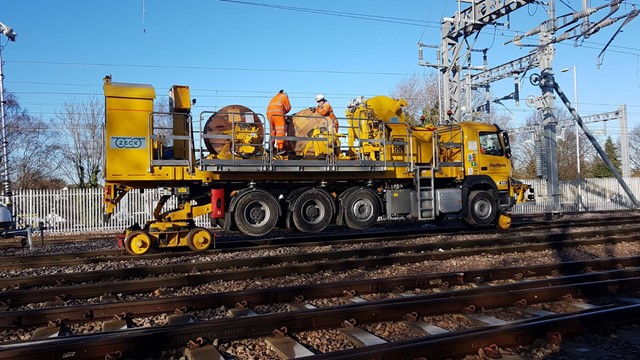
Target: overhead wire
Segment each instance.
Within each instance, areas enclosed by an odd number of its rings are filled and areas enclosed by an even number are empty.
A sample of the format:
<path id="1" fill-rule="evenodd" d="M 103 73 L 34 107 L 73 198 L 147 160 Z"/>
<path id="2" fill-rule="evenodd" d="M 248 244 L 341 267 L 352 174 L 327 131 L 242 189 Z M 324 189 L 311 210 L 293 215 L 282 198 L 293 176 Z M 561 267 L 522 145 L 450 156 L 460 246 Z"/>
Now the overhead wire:
<path id="1" fill-rule="evenodd" d="M 221 2 L 234 3 L 246 5 L 257 6 L 285 10 L 306 12 L 323 15 L 347 17 L 369 20 L 405 24 L 411 23 L 412 25 L 419 24 L 423 27 L 422 39 L 427 27 L 433 22 L 420 20 L 394 17 L 323 10 L 308 8 L 267 4 L 247 1 L 233 0 L 216 0 Z M 208 70 L 241 71 L 284 72 L 295 73 L 317 73 L 319 70 L 289 69 L 247 68 L 192 66 L 137 64 L 122 64 L 88 63 L 56 62 L 46 61 L 29 61 L 11 60 L 10 63 L 36 64 L 57 65 L 84 66 L 138 67 L 147 68 L 168 68 L 187 69 Z M 371 75 L 406 76 L 413 75 L 408 73 L 388 72 L 341 71 L 331 70 L 323 70 L 323 73 L 338 74 Z M 611 51 L 625 54 L 634 55 L 639 58 L 640 49 L 626 46 L 616 46 L 616 48 L 628 51 L 612 50 Z M 85 93 L 49 93 L 48 95 L 58 94 L 59 95 L 96 95 Z M 494 32 L 492 39 L 492 45 L 495 40 L 496 36 L 505 36 Z M 95 86 L 91 85 L 64 84 L 70 86 Z M 638 74 L 640 77 L 640 60 L 638 60 Z M 583 46 L 588 49 L 600 49 L 595 47 Z M 624 0 L 624 4 L 636 5 Z M 202 90 L 205 91 L 220 91 L 218 90 Z M 430 12 L 434 5 L 432 1 Z M 588 42 L 591 44 L 599 44 L 594 42 Z M 446 10 L 446 6 L 443 10 L 443 15 Z M 510 29 L 506 31 L 516 31 Z M 35 84 L 38 82 L 31 82 Z"/>
<path id="2" fill-rule="evenodd" d="M 245 5 L 263 7 L 284 10 L 317 14 L 365 20 L 415 26 L 428 26 L 428 22 L 422 20 L 385 16 L 366 14 L 347 12 L 333 11 L 329 10 L 309 8 L 289 6 L 237 0 L 217 0 L 215 1 Z M 439 23 L 433 26 L 440 27 Z"/>
<path id="3" fill-rule="evenodd" d="M 435 1 L 434 3 L 433 1 L 429 4 L 431 4 L 427 13 L 427 19 L 421 35 L 419 41 L 420 42 L 422 42 L 423 37 L 424 39 L 424 35 L 428 26 L 427 26 L 430 20 L 431 15 Z"/>
<path id="4" fill-rule="evenodd" d="M 130 67 L 147 68 L 170 69 L 210 70 L 229 71 L 249 71 L 272 72 L 301 73 L 316 73 L 321 72 L 327 74 L 338 74 L 342 75 L 346 74 L 361 75 L 377 75 L 400 76 L 411 75 L 407 73 L 389 72 L 375 72 L 353 71 L 327 70 L 320 70 L 316 69 L 312 70 L 295 69 L 259 68 L 222 67 L 195 66 L 173 65 L 134 64 L 97 63 L 83 63 L 52 61 L 18 60 L 11 60 L 6 63 L 33 64 L 50 65 L 89 66 L 112 67 Z"/>

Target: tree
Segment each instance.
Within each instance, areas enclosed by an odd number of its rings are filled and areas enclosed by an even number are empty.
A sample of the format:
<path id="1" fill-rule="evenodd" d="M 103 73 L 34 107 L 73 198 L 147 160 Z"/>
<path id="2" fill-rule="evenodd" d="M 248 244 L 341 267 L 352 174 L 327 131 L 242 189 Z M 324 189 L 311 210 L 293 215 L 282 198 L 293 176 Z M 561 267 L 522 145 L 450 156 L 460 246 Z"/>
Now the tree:
<path id="1" fill-rule="evenodd" d="M 435 124 L 440 122 L 439 115 L 439 99 L 438 84 L 436 76 L 432 75 L 428 75 L 422 76 L 418 75 L 414 75 L 399 82 L 391 93 L 392 97 L 405 99 L 408 104 L 403 110 L 408 122 L 413 125 L 421 125 L 422 121 L 420 120 L 421 116 L 425 116 L 424 124 Z"/>
<path id="2" fill-rule="evenodd" d="M 514 176 L 521 178 L 533 178 L 537 176 L 536 153 L 536 141 L 540 143 L 542 139 L 542 133 L 543 129 L 541 112 L 535 112 L 526 119 L 526 127 L 512 131 L 512 139 L 514 171 Z M 577 166 L 575 124 L 570 126 L 562 127 L 557 127 L 558 175 L 559 180 L 572 180 L 577 178 Z M 563 110 L 556 110 L 555 115 L 556 119 L 560 122 L 567 122 L 570 118 L 568 113 Z M 580 159 L 582 160 L 589 156 L 590 150 L 583 145 L 580 150 Z M 587 139 L 581 137 L 582 145 Z"/>
<path id="3" fill-rule="evenodd" d="M 612 140 L 611 136 L 608 136 L 605 142 L 604 151 L 606 155 L 618 173 L 621 174 L 621 161 L 616 146 Z M 611 170 L 605 163 L 602 159 L 598 157 L 594 162 L 591 168 L 590 172 L 592 177 L 601 178 L 612 177 L 614 176 Z"/>
<path id="4" fill-rule="evenodd" d="M 634 126 L 629 135 L 629 155 L 631 172 L 633 176 L 640 176 L 640 123 Z"/>
<path id="5" fill-rule="evenodd" d="M 60 188 L 66 185 L 55 177 L 61 160 L 57 155 L 60 150 L 59 146 L 54 142 L 51 130 L 44 121 L 30 115 L 27 110 L 22 108 L 17 98 L 12 94 L 6 94 L 5 103 L 9 162 L 8 161 L 10 178 L 14 189 L 55 188 Z"/>
<path id="6" fill-rule="evenodd" d="M 103 131 L 104 117 L 104 109 L 101 101 L 96 98 L 92 98 L 84 102 L 66 101 L 59 112 L 57 112 L 52 124 L 58 129 L 56 138 L 59 145 L 66 150 L 61 154 L 65 160 L 60 166 L 68 180 L 81 188 L 90 187 L 97 187 L 103 176 L 102 171 L 104 152 L 104 135 Z"/>

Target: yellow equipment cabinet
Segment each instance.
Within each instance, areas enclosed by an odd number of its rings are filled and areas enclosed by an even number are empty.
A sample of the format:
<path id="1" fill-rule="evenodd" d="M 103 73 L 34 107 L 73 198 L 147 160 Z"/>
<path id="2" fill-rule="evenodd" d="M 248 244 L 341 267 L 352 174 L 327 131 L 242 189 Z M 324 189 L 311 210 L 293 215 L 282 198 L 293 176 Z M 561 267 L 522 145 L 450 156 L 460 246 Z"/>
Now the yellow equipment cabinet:
<path id="1" fill-rule="evenodd" d="M 138 255 L 143 254 L 155 247 L 164 247 L 187 246 L 195 250 L 204 250 L 210 246 L 212 238 L 208 230 L 195 227 L 193 217 L 212 212 L 210 202 L 202 200 L 203 193 L 202 182 L 211 182 L 213 174 L 194 169 L 189 160 L 194 157 L 188 146 L 193 143 L 190 132 L 189 99 L 188 87 L 174 87 L 172 93 L 179 101 L 171 102 L 179 106 L 173 114 L 172 133 L 161 137 L 154 134 L 154 108 L 155 90 L 149 85 L 113 83 L 110 77 L 105 77 L 104 82 L 105 104 L 105 130 L 106 148 L 105 171 L 105 191 L 104 200 L 106 219 L 114 212 L 117 205 L 130 189 L 165 187 L 165 193 L 161 197 L 154 212 L 154 219 L 146 223 L 144 227 L 139 229 L 135 226 L 127 230 L 124 245 L 129 253 Z M 179 155 L 167 160 L 158 159 L 159 150 L 166 140 L 171 140 Z M 173 210 L 162 212 L 164 205 L 172 194 L 178 197 L 178 206 Z M 194 199 L 199 200 L 193 205 Z"/>
<path id="2" fill-rule="evenodd" d="M 148 85 L 112 83 L 110 78 L 105 78 L 106 118 L 106 161 L 105 212 L 108 218 L 124 195 L 132 189 L 160 189 L 161 196 L 151 220 L 143 226 L 133 226 L 125 231 L 124 245 L 131 254 L 143 254 L 152 248 L 187 246 L 194 250 L 206 250 L 212 242 L 211 232 L 195 225 L 195 218 L 208 213 L 212 224 L 253 236 L 266 235 L 278 224 L 305 232 L 320 232 L 332 223 L 356 229 L 364 229 L 374 224 L 380 216 L 428 221 L 438 221 L 448 217 L 460 218 L 466 225 L 492 225 L 505 228 L 510 225 L 510 209 L 528 188 L 512 180 L 508 134 L 494 125 L 473 122 L 444 126 L 412 126 L 407 123 L 403 111 L 406 101 L 382 96 L 366 99 L 360 98 L 351 102 L 338 132 L 333 132 L 330 120 L 306 110 L 290 116 L 285 146 L 290 152 L 284 155 L 270 154 L 269 125 L 262 116 L 241 105 L 230 105 L 218 111 L 206 111 L 192 117 L 189 90 L 187 86 L 174 86 L 170 91 L 170 113 L 153 112 L 154 89 Z M 167 210 L 163 207 L 172 196 L 177 199 L 177 208 Z M 173 124 L 160 124 L 160 116 L 168 117 Z"/>
<path id="3" fill-rule="evenodd" d="M 125 181 L 130 178 L 145 177 L 149 170 L 150 157 L 149 126 L 149 116 L 153 111 L 154 100 L 156 96 L 155 91 L 150 85 L 112 83 L 109 78 L 105 78 L 104 86 L 105 100 L 105 108 L 109 118 L 106 124 L 106 151 L 105 174 L 107 181 Z"/>

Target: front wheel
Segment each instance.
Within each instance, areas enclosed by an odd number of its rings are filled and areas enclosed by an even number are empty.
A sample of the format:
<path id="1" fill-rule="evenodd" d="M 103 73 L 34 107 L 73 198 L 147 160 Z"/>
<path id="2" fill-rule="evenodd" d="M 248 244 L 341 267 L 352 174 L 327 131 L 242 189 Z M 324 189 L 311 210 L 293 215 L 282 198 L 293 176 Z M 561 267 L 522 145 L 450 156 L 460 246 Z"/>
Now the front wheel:
<path id="1" fill-rule="evenodd" d="M 467 214 L 464 219 L 464 223 L 471 225 L 478 225 L 483 226 L 493 224 L 496 218 L 497 212 L 497 204 L 490 192 L 478 190 L 479 191 L 472 191 L 469 196 L 468 203 Z"/>
<path id="2" fill-rule="evenodd" d="M 271 195 L 265 192 L 259 191 L 253 191 L 240 196 L 241 197 L 236 204 L 233 216 L 237 227 L 243 233 L 250 236 L 259 236 L 264 235 L 271 231 L 275 226 L 278 220 L 279 214 L 279 206 L 277 200 Z"/>

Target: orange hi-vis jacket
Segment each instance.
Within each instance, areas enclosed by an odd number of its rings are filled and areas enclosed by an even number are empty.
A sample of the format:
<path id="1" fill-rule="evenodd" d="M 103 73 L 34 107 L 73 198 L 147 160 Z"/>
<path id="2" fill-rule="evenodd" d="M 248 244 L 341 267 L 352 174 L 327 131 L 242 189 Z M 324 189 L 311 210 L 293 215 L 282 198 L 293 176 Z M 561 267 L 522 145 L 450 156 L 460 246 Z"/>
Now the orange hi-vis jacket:
<path id="1" fill-rule="evenodd" d="M 291 109 L 291 106 L 288 95 L 284 92 L 280 92 L 273 97 L 269 103 L 266 114 L 271 126 L 271 136 L 286 136 L 286 125 L 284 115 L 288 113 Z M 284 149 L 284 140 L 277 140 L 275 143 L 277 149 Z"/>
<path id="2" fill-rule="evenodd" d="M 324 100 L 324 101 L 319 102 L 317 107 L 316 110 L 319 114 L 323 116 L 327 116 L 332 120 L 334 128 L 336 133 L 338 132 L 339 124 L 338 120 L 335 115 L 332 106 L 330 105 L 328 101 Z"/>

